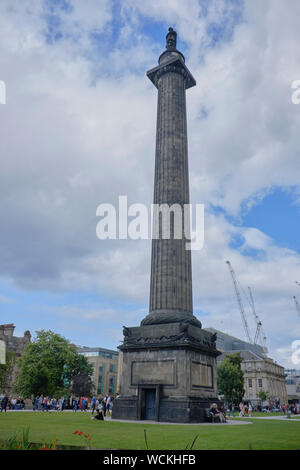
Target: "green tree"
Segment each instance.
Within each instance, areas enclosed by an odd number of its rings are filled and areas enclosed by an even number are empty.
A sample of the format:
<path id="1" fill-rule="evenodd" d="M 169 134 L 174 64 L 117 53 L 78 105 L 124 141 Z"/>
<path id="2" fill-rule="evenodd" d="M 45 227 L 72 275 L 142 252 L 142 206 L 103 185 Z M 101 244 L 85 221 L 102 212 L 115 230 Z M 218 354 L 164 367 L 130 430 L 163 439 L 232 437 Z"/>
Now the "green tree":
<path id="1" fill-rule="evenodd" d="M 77 375 L 72 379 L 72 383 L 71 390 L 75 396 L 90 396 L 94 390 L 94 386 L 92 381 L 90 377 L 86 375 L 82 374 L 78 375 Z"/>
<path id="2" fill-rule="evenodd" d="M 261 401 L 261 403 L 268 400 L 269 396 L 269 393 L 263 390 L 262 390 L 258 393 L 258 397 Z"/>
<path id="3" fill-rule="evenodd" d="M 82 374 L 90 377 L 93 371 L 93 367 L 84 356 L 78 354 L 74 345 L 70 344 L 68 340 L 50 330 L 43 330 L 36 332 L 37 336 L 32 342 L 27 344 L 21 357 L 18 362 L 18 374 L 15 385 L 16 392 L 25 397 L 37 396 L 41 394 L 51 396 L 55 396 L 56 394 L 69 393 L 72 379 L 78 375 Z"/>
<path id="4" fill-rule="evenodd" d="M 13 352 L 6 349 L 6 357 L 5 362 L 7 363 L 0 365 L 0 392 L 5 393 L 5 392 L 10 384 L 11 376 L 16 360 L 16 354 Z"/>
<path id="5" fill-rule="evenodd" d="M 243 398 L 245 392 L 244 387 L 244 380 L 243 373 L 241 369 L 242 358 L 239 352 L 234 354 L 228 354 L 222 362 L 217 368 L 218 388 L 219 394 L 223 395 L 226 402 L 232 402 L 238 404 Z"/>

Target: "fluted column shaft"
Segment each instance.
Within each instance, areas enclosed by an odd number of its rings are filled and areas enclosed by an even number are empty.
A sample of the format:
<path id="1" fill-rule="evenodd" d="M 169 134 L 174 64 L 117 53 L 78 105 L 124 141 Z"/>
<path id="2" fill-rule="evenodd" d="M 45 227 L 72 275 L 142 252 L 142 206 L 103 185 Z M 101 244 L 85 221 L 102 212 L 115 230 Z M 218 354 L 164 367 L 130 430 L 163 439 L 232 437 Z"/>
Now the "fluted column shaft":
<path id="1" fill-rule="evenodd" d="M 180 204 L 183 215 L 184 205 L 189 203 L 188 161 L 186 112 L 186 84 L 184 75 L 170 71 L 162 74 L 157 80 L 158 96 L 155 172 L 154 193 L 154 204 Z M 192 293 L 191 251 L 186 250 L 186 240 L 184 236 L 179 240 L 172 238 L 174 221 L 171 217 L 171 239 L 152 239 L 150 302 L 150 313 L 166 313 L 170 311 L 193 314 Z"/>

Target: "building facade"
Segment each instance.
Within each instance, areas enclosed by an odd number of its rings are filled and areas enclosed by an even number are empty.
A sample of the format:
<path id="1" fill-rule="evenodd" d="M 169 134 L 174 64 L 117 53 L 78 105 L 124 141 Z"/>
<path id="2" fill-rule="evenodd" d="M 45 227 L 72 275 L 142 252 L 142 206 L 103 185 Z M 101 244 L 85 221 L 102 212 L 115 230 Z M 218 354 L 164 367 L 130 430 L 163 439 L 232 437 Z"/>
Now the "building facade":
<path id="1" fill-rule="evenodd" d="M 285 381 L 284 368 L 276 363 L 271 359 L 267 357 L 261 358 L 251 353 L 241 351 L 241 356 L 244 358 L 241 366 L 244 376 L 245 399 L 256 405 L 261 403 L 261 399 L 259 397 L 259 393 L 262 391 L 267 392 L 268 396 L 268 401 L 271 399 L 274 405 L 282 405 L 288 403 L 287 390 Z"/>
<path id="2" fill-rule="evenodd" d="M 22 355 L 25 347 L 31 340 L 31 335 L 29 331 L 25 331 L 23 338 L 14 336 L 15 324 L 4 324 L 0 326 L 0 342 L 4 343 L 4 358 L 6 351 L 13 353 L 15 356 L 13 362 L 13 366 L 8 379 L 7 386 L 6 390 L 1 390 L 2 393 L 12 394 L 13 390 L 13 384 L 16 378 L 18 372 L 16 363 L 18 358 Z"/>
<path id="3" fill-rule="evenodd" d="M 94 393 L 98 396 L 104 396 L 108 394 L 114 396 L 117 392 L 118 360 L 119 353 L 117 351 L 100 348 L 81 347 L 77 345 L 77 353 L 84 355 L 88 359 L 89 363 L 93 365 L 94 369 L 92 379 L 94 387 Z"/>
<path id="4" fill-rule="evenodd" d="M 6 345 L 4 340 L 0 340 L 0 365 L 2 365 L 6 364 Z"/>
<path id="5" fill-rule="evenodd" d="M 300 403 L 300 370 L 290 369 L 286 369 L 285 372 L 286 380 L 286 384 L 288 399 L 290 403 Z"/>
<path id="6" fill-rule="evenodd" d="M 216 361 L 220 364 L 227 354 L 231 354 L 239 352 L 243 360 L 241 366 L 244 377 L 244 388 L 245 390 L 244 401 L 249 401 L 254 405 L 262 404 L 259 395 L 261 391 L 268 393 L 268 401 L 270 400 L 275 404 L 288 404 L 288 398 L 284 368 L 276 363 L 270 358 L 266 356 L 265 349 L 259 345 L 246 342 L 217 330 L 208 327 L 209 332 L 214 332 L 217 336 L 217 349 L 223 353 Z"/>

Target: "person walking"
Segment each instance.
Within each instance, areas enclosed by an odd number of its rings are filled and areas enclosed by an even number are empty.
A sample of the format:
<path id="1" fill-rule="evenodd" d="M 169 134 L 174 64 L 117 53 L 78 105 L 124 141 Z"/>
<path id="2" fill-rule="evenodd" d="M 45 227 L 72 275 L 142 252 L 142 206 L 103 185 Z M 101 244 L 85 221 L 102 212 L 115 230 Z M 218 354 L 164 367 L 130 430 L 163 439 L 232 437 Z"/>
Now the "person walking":
<path id="1" fill-rule="evenodd" d="M 38 397 L 36 397 L 34 398 L 33 411 L 34 411 L 38 410 L 39 406 L 39 401 Z"/>
<path id="2" fill-rule="evenodd" d="M 84 397 L 81 403 L 81 411 L 84 411 L 85 407 L 85 403 L 86 401 Z"/>
<path id="3" fill-rule="evenodd" d="M 109 394 L 106 399 L 106 409 L 107 415 L 110 415 L 110 409 L 111 401 L 111 397 Z"/>
<path id="4" fill-rule="evenodd" d="M 12 398 L 11 400 L 12 410 L 15 410 L 16 408 L 17 399 L 16 398 Z"/>
<path id="5" fill-rule="evenodd" d="M 234 413 L 234 409 L 235 407 L 233 403 L 231 402 L 229 405 L 228 409 L 228 413 L 229 419 L 231 415 L 234 419 L 235 416 Z"/>
<path id="6" fill-rule="evenodd" d="M 6 412 L 7 410 L 8 403 L 9 399 L 8 396 L 4 396 L 1 402 L 1 412 L 4 412 L 2 411 Z"/>
<path id="7" fill-rule="evenodd" d="M 103 416 L 105 417 L 106 415 L 106 397 L 104 397 L 101 403 L 102 407 Z"/>
<path id="8" fill-rule="evenodd" d="M 88 398 L 86 398 L 85 404 L 84 411 L 88 411 L 89 401 L 88 403 Z"/>
<path id="9" fill-rule="evenodd" d="M 252 413 L 253 409 L 251 403 L 249 403 L 248 410 L 248 416 L 251 417 L 252 417 Z"/>
<path id="10" fill-rule="evenodd" d="M 58 406 L 57 411 L 61 411 L 62 413 L 63 409 L 63 400 L 65 399 L 61 398 L 58 400 Z"/>
<path id="11" fill-rule="evenodd" d="M 76 398 L 74 398 L 73 403 L 73 411 L 76 412 L 77 412 L 78 406 L 78 402 L 80 401 Z"/>
<path id="12" fill-rule="evenodd" d="M 94 414 L 96 407 L 96 398 L 94 395 L 92 398 L 92 415 Z"/>
<path id="13" fill-rule="evenodd" d="M 43 403 L 43 409 L 44 413 L 46 410 L 48 413 L 48 397 L 45 397 Z"/>

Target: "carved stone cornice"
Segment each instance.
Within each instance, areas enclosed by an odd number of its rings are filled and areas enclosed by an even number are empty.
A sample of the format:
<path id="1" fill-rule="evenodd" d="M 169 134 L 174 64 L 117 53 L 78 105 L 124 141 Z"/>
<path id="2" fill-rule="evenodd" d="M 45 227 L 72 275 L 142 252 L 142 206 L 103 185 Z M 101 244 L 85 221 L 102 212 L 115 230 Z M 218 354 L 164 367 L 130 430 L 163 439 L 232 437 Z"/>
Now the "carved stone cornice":
<path id="1" fill-rule="evenodd" d="M 214 356 L 216 356 L 220 354 L 216 347 L 216 336 L 212 334 L 210 338 L 205 337 L 207 336 L 197 338 L 189 333 L 188 324 L 180 324 L 179 330 L 177 334 L 170 335 L 164 334 L 160 336 L 145 336 L 142 334 L 138 336 L 135 336 L 131 334 L 130 328 L 124 327 L 123 331 L 124 337 L 124 343 L 118 348 L 121 350 L 150 348 L 175 347 L 185 347 L 190 346 Z"/>
<path id="2" fill-rule="evenodd" d="M 148 71 L 147 74 L 148 77 L 158 89 L 158 82 L 161 77 L 165 74 L 170 73 L 176 73 L 182 75 L 184 79 L 185 83 L 185 88 L 187 89 L 192 87 L 196 85 L 196 81 L 186 66 L 179 58 L 176 58 L 171 60 Z"/>

